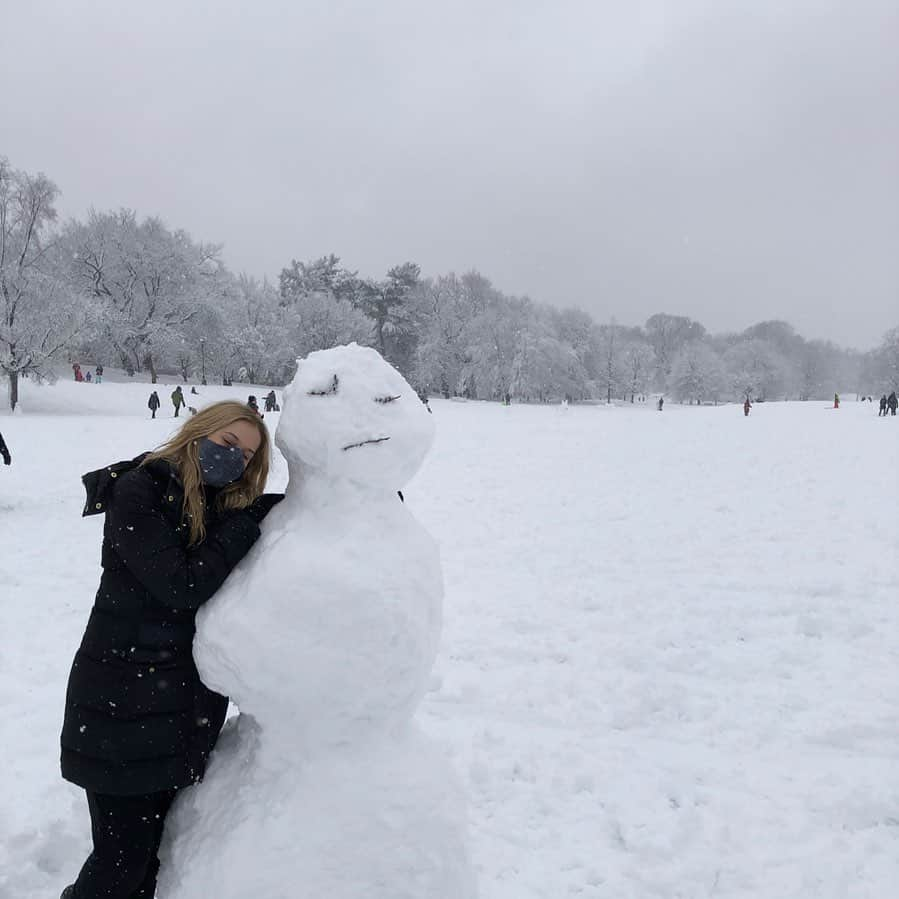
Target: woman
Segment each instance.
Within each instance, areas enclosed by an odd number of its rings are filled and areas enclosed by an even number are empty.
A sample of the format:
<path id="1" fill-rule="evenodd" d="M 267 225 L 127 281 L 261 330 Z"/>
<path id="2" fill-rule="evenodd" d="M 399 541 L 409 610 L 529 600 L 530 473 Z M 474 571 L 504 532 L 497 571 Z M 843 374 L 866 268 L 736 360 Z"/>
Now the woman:
<path id="1" fill-rule="evenodd" d="M 269 466 L 270 440 L 263 422 L 245 404 L 230 401 L 213 404 L 189 420 L 161 450 L 84 475 L 87 499 L 84 515 L 105 513 L 100 587 L 69 677 L 62 740 L 62 777 L 86 789 L 94 846 L 76 881 L 63 892 L 64 899 L 153 899 L 159 861 L 157 855 L 165 817 L 177 791 L 200 780 L 226 715 L 227 699 L 202 686 L 192 656 L 196 610 L 210 599 L 259 537 L 261 520 L 284 495 L 263 493 Z"/>

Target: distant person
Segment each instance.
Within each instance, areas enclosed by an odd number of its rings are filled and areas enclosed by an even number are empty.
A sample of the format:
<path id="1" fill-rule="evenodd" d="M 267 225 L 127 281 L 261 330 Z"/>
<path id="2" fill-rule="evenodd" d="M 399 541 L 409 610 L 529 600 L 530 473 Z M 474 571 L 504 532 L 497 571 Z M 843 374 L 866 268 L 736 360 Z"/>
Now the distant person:
<path id="1" fill-rule="evenodd" d="M 95 371 L 95 383 L 102 383 L 104 368 L 102 364 L 97 364 Z"/>
<path id="2" fill-rule="evenodd" d="M 270 392 L 266 395 L 265 400 L 265 411 L 267 412 L 276 411 L 277 404 L 275 391 L 270 389 Z"/>
<path id="3" fill-rule="evenodd" d="M 660 396 L 658 400 L 657 406 L 657 410 L 661 412 L 663 409 L 664 399 Z"/>
<path id="4" fill-rule="evenodd" d="M 892 391 L 887 400 L 887 406 L 890 412 L 891 417 L 897 415 L 897 405 L 899 405 L 899 400 L 895 391 Z"/>
<path id="5" fill-rule="evenodd" d="M 191 386 L 191 394 L 194 395 L 199 395 L 197 390 L 195 386 Z"/>
<path id="6" fill-rule="evenodd" d="M 74 363 L 72 367 L 74 375 L 74 380 L 77 382 L 81 382 L 84 380 L 82 371 L 79 363 Z"/>
<path id="7" fill-rule="evenodd" d="M 744 416 L 749 416 L 752 405 L 749 399 L 750 398 L 746 398 L 743 405 Z"/>
<path id="8" fill-rule="evenodd" d="M 879 408 L 878 417 L 887 415 L 887 397 L 884 393 L 881 397 L 879 401 Z"/>
<path id="9" fill-rule="evenodd" d="M 161 404 L 160 399 L 157 392 L 155 390 L 151 392 L 148 402 L 148 407 L 151 411 L 153 420 L 156 416 L 156 412 L 159 408 Z"/>
<path id="10" fill-rule="evenodd" d="M 11 465 L 11 455 L 1 433 L 0 434 L 0 456 L 3 460 L 5 466 Z"/>
<path id="11" fill-rule="evenodd" d="M 253 395 L 248 396 L 247 405 L 258 415 L 262 418 L 262 414 L 259 409 L 257 398 Z"/>
<path id="12" fill-rule="evenodd" d="M 834 393 L 834 403 L 833 408 L 838 410 L 840 401 L 838 393 Z"/>
<path id="13" fill-rule="evenodd" d="M 85 380 L 88 384 L 92 382 L 92 375 L 91 371 L 88 371 L 85 376 Z"/>
<path id="14" fill-rule="evenodd" d="M 181 407 L 187 405 L 180 385 L 177 385 L 170 397 L 174 407 L 174 417 L 179 417 L 179 412 Z"/>

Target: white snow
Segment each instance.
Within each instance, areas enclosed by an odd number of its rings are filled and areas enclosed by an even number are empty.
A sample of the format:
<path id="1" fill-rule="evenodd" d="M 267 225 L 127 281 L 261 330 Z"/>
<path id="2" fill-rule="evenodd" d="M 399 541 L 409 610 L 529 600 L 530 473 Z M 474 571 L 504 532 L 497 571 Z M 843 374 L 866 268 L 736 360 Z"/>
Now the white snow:
<path id="1" fill-rule="evenodd" d="M 484 899 L 584 897 L 761 897 L 765 899 L 893 899 L 899 879 L 899 522 L 896 510 L 899 421 L 844 396 L 839 411 L 821 403 L 757 404 L 746 419 L 740 407 L 569 407 L 534 407 L 431 401 L 438 433 L 433 450 L 405 492 L 408 508 L 440 543 L 446 587 L 442 648 L 420 718 L 428 734 L 449 748 L 471 799 L 472 846 Z M 72 880 L 89 849 L 88 813 L 82 793 L 58 777 L 58 741 L 66 677 L 97 587 L 101 520 L 80 518 L 82 472 L 159 444 L 177 422 L 147 418 L 147 384 L 23 386 L 23 413 L 0 418 L 15 464 L 0 470 L 0 703 L 5 751 L 0 783 L 0 898 L 45 899 Z M 202 389 L 202 400 L 266 393 L 238 386 Z M 287 466 L 277 459 L 270 488 L 284 487 Z M 166 417 L 169 388 L 159 388 Z"/>

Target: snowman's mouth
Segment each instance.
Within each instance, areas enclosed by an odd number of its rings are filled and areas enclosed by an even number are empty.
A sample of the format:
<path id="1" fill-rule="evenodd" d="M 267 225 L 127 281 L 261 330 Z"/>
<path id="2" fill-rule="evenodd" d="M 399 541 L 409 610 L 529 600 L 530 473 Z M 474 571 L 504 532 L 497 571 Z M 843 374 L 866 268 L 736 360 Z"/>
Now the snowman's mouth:
<path id="1" fill-rule="evenodd" d="M 388 436 L 376 438 L 368 439 L 360 442 L 349 444 L 343 447 L 342 450 L 345 451 L 371 444 L 376 444 L 381 443 L 390 439 L 391 438 Z"/>

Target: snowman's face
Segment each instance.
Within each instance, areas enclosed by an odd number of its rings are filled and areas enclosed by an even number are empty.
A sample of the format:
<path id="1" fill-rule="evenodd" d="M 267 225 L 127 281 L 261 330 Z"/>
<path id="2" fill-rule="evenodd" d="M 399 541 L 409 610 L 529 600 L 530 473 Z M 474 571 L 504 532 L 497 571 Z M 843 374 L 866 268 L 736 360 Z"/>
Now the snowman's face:
<path id="1" fill-rule="evenodd" d="M 434 431 L 433 418 L 405 379 L 374 350 L 352 344 L 312 353 L 299 363 L 297 374 L 284 393 L 284 408 L 276 435 L 276 443 L 289 462 L 293 461 L 330 476 L 351 480 L 360 484 L 399 490 L 417 471 L 432 442 Z"/>

